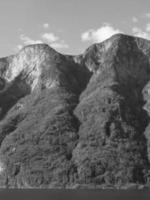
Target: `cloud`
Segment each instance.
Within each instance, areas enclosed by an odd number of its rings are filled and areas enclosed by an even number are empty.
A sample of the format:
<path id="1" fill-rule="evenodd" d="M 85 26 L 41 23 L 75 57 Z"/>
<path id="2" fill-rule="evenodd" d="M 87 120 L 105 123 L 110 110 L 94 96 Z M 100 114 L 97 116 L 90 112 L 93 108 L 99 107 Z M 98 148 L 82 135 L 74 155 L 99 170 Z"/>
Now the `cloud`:
<path id="1" fill-rule="evenodd" d="M 69 45 L 63 40 L 62 40 L 57 36 L 53 33 L 44 33 L 40 35 L 40 39 L 36 40 L 32 39 L 24 34 L 21 34 L 20 37 L 21 42 L 22 40 L 23 45 L 21 44 L 17 45 L 17 49 L 19 49 L 19 50 L 23 48 L 24 45 L 38 44 L 42 43 L 46 43 L 50 45 L 52 47 L 56 49 L 64 49 L 69 48 Z"/>
<path id="2" fill-rule="evenodd" d="M 22 44 L 28 45 L 35 44 L 44 43 L 40 40 L 34 40 L 23 34 L 20 35 L 20 40 L 24 43 Z"/>
<path id="3" fill-rule="evenodd" d="M 83 33 L 82 32 L 81 39 L 83 41 L 99 42 L 101 42 L 107 39 L 113 35 L 118 33 L 122 33 L 123 32 L 118 29 L 113 28 L 110 24 L 106 24 L 106 22 L 103 26 L 96 30 L 92 29 L 89 30 Z"/>
<path id="4" fill-rule="evenodd" d="M 17 49 L 21 50 L 23 47 L 23 45 L 17 45 Z"/>
<path id="5" fill-rule="evenodd" d="M 138 18 L 134 16 L 132 18 L 132 22 L 135 23 L 139 22 L 138 21 Z"/>
<path id="6" fill-rule="evenodd" d="M 146 26 L 146 31 L 149 32 L 150 32 L 150 23 L 147 23 Z"/>
<path id="7" fill-rule="evenodd" d="M 140 18 L 144 18 L 143 21 L 144 19 L 144 24 L 145 28 L 138 27 L 136 26 L 132 28 L 132 34 L 135 36 L 150 40 L 150 23 L 148 22 L 150 18 L 150 13 L 145 13 L 144 15 L 140 16 Z M 135 18 L 133 16 L 132 21 L 135 21 L 136 24 L 136 19 L 138 18 L 133 19 Z"/>
<path id="8" fill-rule="evenodd" d="M 50 43 L 55 42 L 59 40 L 59 37 L 55 36 L 55 34 L 51 33 L 45 33 L 41 36 L 43 40 L 45 40 Z"/>
<path id="9" fill-rule="evenodd" d="M 64 49 L 69 48 L 69 47 L 70 46 L 63 41 L 59 41 L 61 42 L 56 42 L 51 44 L 51 47 L 58 49 L 63 49 L 66 48 Z"/>
<path id="10" fill-rule="evenodd" d="M 144 17 L 150 19 L 150 13 L 146 13 L 145 15 L 144 13 Z"/>
<path id="11" fill-rule="evenodd" d="M 146 27 L 146 29 L 144 32 L 141 28 L 137 27 L 133 27 L 132 30 L 133 35 L 139 37 L 150 40 L 150 31 L 149 33 L 150 29 L 148 32 L 148 28 L 150 28 L 150 27 Z"/>
<path id="12" fill-rule="evenodd" d="M 44 23 L 43 26 L 45 29 L 49 28 L 49 24 L 48 23 Z"/>
<path id="13" fill-rule="evenodd" d="M 51 47 L 58 49 L 69 48 L 69 45 L 66 43 L 64 42 L 66 41 L 62 40 L 57 36 L 53 33 L 43 33 L 41 37 L 43 41 L 48 43 L 48 45 L 49 43 Z"/>

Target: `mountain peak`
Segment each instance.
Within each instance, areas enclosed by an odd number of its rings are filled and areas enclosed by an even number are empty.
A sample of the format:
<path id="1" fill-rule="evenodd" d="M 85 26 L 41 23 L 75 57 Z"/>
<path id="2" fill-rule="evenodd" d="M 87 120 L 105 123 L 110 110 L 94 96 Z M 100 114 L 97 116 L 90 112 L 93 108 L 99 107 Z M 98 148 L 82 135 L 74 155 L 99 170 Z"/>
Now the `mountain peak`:
<path id="1" fill-rule="evenodd" d="M 149 185 L 150 163 L 150 117 L 150 48 L 150 42 L 143 39 L 122 34 L 117 34 L 101 43 L 95 44 L 91 46 L 82 54 L 78 56 L 69 56 L 60 54 L 46 44 L 42 44 L 30 45 L 25 47 L 15 55 L 0 59 L 0 175 L 0 183 L 1 187 L 32 188 L 105 188 L 109 187 L 118 188 L 128 188 L 131 183 L 136 187 Z"/>

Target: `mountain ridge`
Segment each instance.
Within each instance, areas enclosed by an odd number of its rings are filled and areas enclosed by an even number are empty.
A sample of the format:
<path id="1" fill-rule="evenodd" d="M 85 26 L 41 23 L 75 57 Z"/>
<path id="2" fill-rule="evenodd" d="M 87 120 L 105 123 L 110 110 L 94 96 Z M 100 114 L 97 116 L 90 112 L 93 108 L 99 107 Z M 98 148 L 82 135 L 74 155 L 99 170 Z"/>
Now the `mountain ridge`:
<path id="1" fill-rule="evenodd" d="M 117 188 L 127 188 L 131 185 L 138 187 L 142 186 L 149 187 L 150 165 L 150 147 L 149 124 L 150 72 L 150 42 L 143 39 L 121 34 L 117 34 L 102 43 L 92 45 L 83 54 L 75 56 L 60 54 L 47 45 L 43 44 L 32 45 L 25 47 L 16 55 L 9 57 L 0 59 L 0 144 L 0 164 L 1 162 L 0 183 L 0 187 L 17 188 L 106 188 L 110 187 Z"/>

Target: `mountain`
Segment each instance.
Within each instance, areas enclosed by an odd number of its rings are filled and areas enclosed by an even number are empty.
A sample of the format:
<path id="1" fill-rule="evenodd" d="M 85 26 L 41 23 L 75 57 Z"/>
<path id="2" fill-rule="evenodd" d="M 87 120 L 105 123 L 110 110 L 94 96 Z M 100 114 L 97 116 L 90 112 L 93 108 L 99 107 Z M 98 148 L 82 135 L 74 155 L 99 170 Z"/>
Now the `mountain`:
<path id="1" fill-rule="evenodd" d="M 90 46 L 84 53 L 78 56 L 63 55 L 57 52 L 46 44 L 37 44 L 24 47 L 18 54 L 0 59 L 0 187 L 15 188 L 125 188 L 135 187 L 138 188 L 150 187 L 150 41 L 139 38 L 121 34 L 116 34 L 104 42 Z"/>

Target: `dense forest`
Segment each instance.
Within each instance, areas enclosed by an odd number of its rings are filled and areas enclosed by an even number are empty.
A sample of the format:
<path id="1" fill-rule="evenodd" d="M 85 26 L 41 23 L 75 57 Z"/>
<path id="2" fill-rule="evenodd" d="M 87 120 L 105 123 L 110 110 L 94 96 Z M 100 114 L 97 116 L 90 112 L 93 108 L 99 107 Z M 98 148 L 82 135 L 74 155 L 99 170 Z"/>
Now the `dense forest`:
<path id="1" fill-rule="evenodd" d="M 77 56 L 63 55 L 57 52 L 46 44 L 39 44 L 27 46 L 15 55 L 0 59 L 0 153 L 0 187 L 13 188 L 126 188 L 150 188 L 150 41 L 121 34 L 116 34 L 104 42 L 90 46 L 83 54 Z"/>

